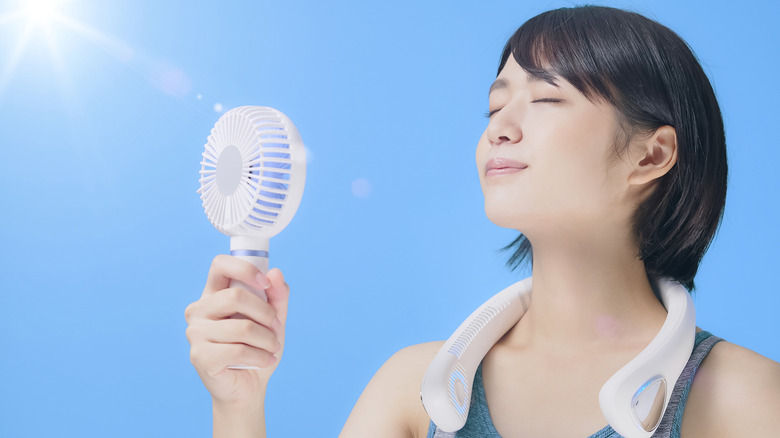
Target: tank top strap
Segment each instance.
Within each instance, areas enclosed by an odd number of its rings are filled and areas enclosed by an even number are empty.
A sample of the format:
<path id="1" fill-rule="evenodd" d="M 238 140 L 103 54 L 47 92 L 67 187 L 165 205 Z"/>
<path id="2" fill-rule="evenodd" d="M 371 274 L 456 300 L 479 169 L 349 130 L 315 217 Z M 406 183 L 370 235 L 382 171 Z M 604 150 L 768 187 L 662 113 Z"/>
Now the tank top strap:
<path id="1" fill-rule="evenodd" d="M 700 331 L 696 336 L 693 352 L 682 373 L 676 383 L 671 397 L 661 422 L 652 437 L 655 438 L 680 438 L 680 433 L 684 409 L 686 404 L 692 382 L 695 374 L 700 364 L 715 345 L 723 339 L 713 335 L 709 332 L 705 331 Z"/>

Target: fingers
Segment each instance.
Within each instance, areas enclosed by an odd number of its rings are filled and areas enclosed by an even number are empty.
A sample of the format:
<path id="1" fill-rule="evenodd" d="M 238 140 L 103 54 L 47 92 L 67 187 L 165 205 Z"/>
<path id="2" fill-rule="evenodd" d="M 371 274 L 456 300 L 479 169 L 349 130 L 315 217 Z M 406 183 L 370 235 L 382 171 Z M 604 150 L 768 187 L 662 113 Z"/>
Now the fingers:
<path id="1" fill-rule="evenodd" d="M 201 319 L 214 321 L 227 319 L 237 314 L 241 315 L 265 327 L 276 330 L 280 324 L 277 320 L 277 311 L 273 306 L 253 293 L 241 288 L 228 288 L 214 294 L 208 295 L 189 305 L 185 311 L 185 318 L 191 325 L 194 320 Z"/>
<path id="2" fill-rule="evenodd" d="M 191 361 L 200 372 L 204 371 L 213 377 L 231 365 L 247 365 L 262 368 L 275 364 L 282 348 L 279 333 L 281 325 L 276 318 L 276 311 L 272 306 L 252 293 L 240 288 L 228 288 L 200 299 L 186 307 L 185 314 L 188 324 L 186 335 L 191 345 Z M 236 317 L 245 315 L 248 319 Z"/>
<path id="3" fill-rule="evenodd" d="M 262 368 L 268 367 L 276 363 L 278 359 L 273 354 L 268 351 L 241 344 L 200 342 L 198 343 L 193 343 L 190 352 L 190 360 L 198 369 L 202 369 L 212 377 L 225 370 L 228 366 L 240 364 Z"/>
<path id="4" fill-rule="evenodd" d="M 190 325 L 187 329 L 186 334 L 191 343 L 201 343 L 205 342 L 216 344 L 241 344 L 256 349 L 263 350 L 272 354 L 278 352 L 281 348 L 281 344 L 272 330 L 247 319 L 226 319 L 217 321 L 203 320 L 198 323 Z"/>
<path id="5" fill-rule="evenodd" d="M 272 285 L 266 291 L 268 302 L 275 309 L 277 319 L 284 325 L 286 322 L 289 298 L 290 287 L 285 281 L 282 272 L 276 268 L 272 268 L 266 275 Z"/>
<path id="6" fill-rule="evenodd" d="M 213 260 L 211 266 L 203 293 L 203 296 L 215 293 L 229 287 L 230 280 L 234 279 L 255 287 L 259 290 L 266 289 L 270 284 L 266 276 L 258 270 L 255 266 L 248 262 L 232 256 L 224 255 L 217 255 Z"/>
<path id="7" fill-rule="evenodd" d="M 212 395 L 229 393 L 234 395 L 239 386 L 243 389 L 248 381 L 254 385 L 265 382 L 273 372 L 283 353 L 284 337 L 284 325 L 278 318 L 286 319 L 289 289 L 279 269 L 270 270 L 270 278 L 262 273 L 251 263 L 233 256 L 219 255 L 213 260 L 202 296 L 186 308 L 184 313 L 187 324 L 186 336 L 190 343 L 190 359 Z M 261 368 L 268 368 L 263 373 L 247 373 L 247 371 L 228 371 L 229 367 L 235 365 Z M 247 288 L 257 291 L 265 290 L 268 300 L 261 298 Z"/>

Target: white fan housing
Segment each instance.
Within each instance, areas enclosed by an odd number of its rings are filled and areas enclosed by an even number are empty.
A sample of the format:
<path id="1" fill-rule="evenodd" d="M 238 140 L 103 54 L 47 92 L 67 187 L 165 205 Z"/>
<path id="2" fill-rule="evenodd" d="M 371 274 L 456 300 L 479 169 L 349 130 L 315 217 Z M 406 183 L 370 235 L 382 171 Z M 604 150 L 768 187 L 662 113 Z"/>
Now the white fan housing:
<path id="1" fill-rule="evenodd" d="M 208 219 L 218 230 L 231 237 L 250 236 L 268 239 L 282 230 L 290 221 L 296 212 L 301 200 L 305 183 L 306 163 L 305 150 L 299 133 L 289 118 L 281 112 L 270 107 L 242 106 L 228 111 L 217 121 L 208 138 L 203 155 L 199 193 Z"/>

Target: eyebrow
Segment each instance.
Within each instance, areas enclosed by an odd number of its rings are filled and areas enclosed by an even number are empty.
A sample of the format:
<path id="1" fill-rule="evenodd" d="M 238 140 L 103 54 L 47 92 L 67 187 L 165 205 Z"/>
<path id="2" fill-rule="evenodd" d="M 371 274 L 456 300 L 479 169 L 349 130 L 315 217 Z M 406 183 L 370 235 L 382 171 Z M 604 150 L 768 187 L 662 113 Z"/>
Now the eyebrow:
<path id="1" fill-rule="evenodd" d="M 491 94 L 496 90 L 506 88 L 508 87 L 508 83 L 506 80 L 502 79 L 496 79 L 492 84 L 489 89 L 489 94 Z"/>
<path id="2" fill-rule="evenodd" d="M 533 75 L 528 75 L 528 82 L 536 82 L 543 81 L 558 88 L 559 86 L 552 77 L 547 78 L 539 76 Z M 497 79 L 492 84 L 489 89 L 489 95 L 494 91 L 501 89 L 507 88 L 509 85 L 507 80 L 503 79 Z"/>

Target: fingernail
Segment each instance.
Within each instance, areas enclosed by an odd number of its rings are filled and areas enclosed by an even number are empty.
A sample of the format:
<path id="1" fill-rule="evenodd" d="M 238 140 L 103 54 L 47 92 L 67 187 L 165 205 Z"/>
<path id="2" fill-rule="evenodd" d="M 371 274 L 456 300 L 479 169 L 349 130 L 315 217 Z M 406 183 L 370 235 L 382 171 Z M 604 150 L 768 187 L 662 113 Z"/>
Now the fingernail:
<path id="1" fill-rule="evenodd" d="M 256 277 L 257 283 L 263 287 L 265 289 L 271 287 L 271 283 L 266 276 L 262 273 L 258 273 Z"/>
<path id="2" fill-rule="evenodd" d="M 276 318 L 272 325 L 272 328 L 276 331 L 278 332 L 282 325 L 280 321 L 277 319 Z"/>

